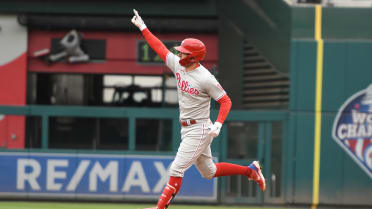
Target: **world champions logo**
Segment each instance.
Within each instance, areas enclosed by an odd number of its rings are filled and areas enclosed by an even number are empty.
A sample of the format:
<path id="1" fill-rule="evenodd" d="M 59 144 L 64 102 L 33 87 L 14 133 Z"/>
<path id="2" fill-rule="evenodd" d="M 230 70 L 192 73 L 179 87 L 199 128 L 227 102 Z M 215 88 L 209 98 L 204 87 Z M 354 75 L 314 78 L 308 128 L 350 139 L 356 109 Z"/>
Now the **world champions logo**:
<path id="1" fill-rule="evenodd" d="M 358 92 L 353 95 L 342 105 L 337 114 L 333 126 L 332 134 L 334 139 L 361 168 L 372 178 L 372 83 L 367 88 Z"/>

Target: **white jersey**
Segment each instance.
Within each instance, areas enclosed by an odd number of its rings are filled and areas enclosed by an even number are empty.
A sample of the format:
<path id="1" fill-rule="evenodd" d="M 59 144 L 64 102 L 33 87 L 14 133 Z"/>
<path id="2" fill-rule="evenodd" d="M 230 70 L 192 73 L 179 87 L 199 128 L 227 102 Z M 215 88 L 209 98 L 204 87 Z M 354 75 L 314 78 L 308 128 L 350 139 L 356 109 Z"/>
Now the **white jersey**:
<path id="1" fill-rule="evenodd" d="M 166 56 L 166 64 L 173 72 L 175 76 L 177 83 L 178 96 L 180 113 L 180 120 L 194 119 L 197 120 L 209 119 L 210 115 L 210 103 L 211 97 L 217 101 L 218 100 L 223 97 L 226 93 L 214 76 L 204 67 L 201 65 L 192 71 L 186 72 L 185 68 L 179 64 L 180 58 L 176 55 L 170 52 Z"/>

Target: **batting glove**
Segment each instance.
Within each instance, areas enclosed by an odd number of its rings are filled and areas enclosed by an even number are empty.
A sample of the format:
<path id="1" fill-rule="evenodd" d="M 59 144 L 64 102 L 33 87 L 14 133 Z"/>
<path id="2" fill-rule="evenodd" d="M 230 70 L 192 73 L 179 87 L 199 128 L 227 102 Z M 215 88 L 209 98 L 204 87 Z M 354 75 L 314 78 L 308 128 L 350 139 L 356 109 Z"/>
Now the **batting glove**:
<path id="1" fill-rule="evenodd" d="M 147 29 L 147 27 L 142 19 L 139 15 L 137 11 L 134 8 L 133 10 L 134 14 L 135 14 L 131 20 L 132 23 L 140 29 L 140 31 L 144 30 L 146 27 Z"/>
<path id="2" fill-rule="evenodd" d="M 209 135 L 214 138 L 218 136 L 220 132 L 222 125 L 220 122 L 215 122 L 211 127 L 209 133 L 208 131 L 208 135 Z"/>

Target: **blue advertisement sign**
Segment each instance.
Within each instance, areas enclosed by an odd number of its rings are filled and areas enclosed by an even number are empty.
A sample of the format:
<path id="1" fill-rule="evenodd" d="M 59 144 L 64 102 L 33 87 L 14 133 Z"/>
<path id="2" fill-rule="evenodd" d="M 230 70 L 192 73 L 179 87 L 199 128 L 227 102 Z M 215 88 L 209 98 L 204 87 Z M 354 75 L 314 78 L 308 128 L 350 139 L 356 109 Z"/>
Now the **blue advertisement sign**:
<path id="1" fill-rule="evenodd" d="M 157 200 L 162 192 L 164 187 L 168 181 L 168 175 L 167 171 L 173 159 L 173 156 L 158 156 L 83 154 L 31 153 L 6 153 L 0 153 L 0 197 L 22 196 L 33 197 L 54 197 L 63 198 L 86 199 L 92 198 L 97 199 L 144 199 Z M 186 173 L 183 181 L 181 190 L 176 199 L 185 200 L 194 200 L 212 202 L 217 201 L 217 179 L 209 180 L 202 178 L 195 166 L 192 166 Z"/>

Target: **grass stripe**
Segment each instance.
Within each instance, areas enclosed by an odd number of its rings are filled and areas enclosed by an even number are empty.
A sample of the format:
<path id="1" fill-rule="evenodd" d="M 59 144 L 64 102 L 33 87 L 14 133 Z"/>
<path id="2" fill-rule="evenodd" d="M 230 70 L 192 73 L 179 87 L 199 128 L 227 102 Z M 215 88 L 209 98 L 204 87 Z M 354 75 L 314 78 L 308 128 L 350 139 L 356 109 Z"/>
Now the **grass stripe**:
<path id="1" fill-rule="evenodd" d="M 67 202 L 63 203 L 59 202 L 33 202 L 11 201 L 0 201 L 0 209 L 141 209 L 149 207 L 154 207 L 154 205 L 148 204 L 141 204 L 107 203 L 93 203 Z M 239 206 L 235 206 L 205 205 L 186 205 L 174 204 L 169 208 L 174 209 L 288 209 L 283 207 L 274 207 L 276 208 L 270 207 L 257 207 Z"/>

